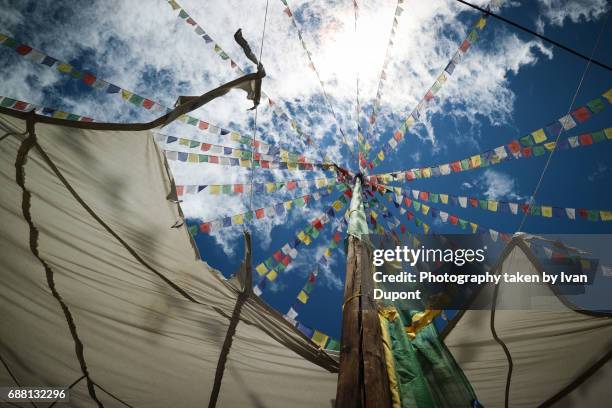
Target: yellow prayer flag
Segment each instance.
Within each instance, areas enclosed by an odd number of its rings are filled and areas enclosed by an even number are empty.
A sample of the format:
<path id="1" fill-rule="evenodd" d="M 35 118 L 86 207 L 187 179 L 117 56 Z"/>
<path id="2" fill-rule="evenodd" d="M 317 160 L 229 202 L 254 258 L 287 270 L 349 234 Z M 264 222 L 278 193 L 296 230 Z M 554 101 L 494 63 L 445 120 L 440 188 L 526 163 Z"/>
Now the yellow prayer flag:
<path id="1" fill-rule="evenodd" d="M 234 215 L 232 218 L 232 224 L 235 225 L 242 225 L 244 221 L 244 216 L 241 214 L 237 214 L 239 215 Z"/>
<path id="2" fill-rule="evenodd" d="M 297 235 L 298 239 L 302 240 L 300 241 L 305 241 L 305 240 L 307 236 L 304 232 L 305 231 L 300 231 Z"/>
<path id="3" fill-rule="evenodd" d="M 291 171 L 297 170 L 298 166 L 297 163 L 293 162 L 289 162 L 287 163 L 288 169 L 289 170 L 293 170 Z"/>
<path id="4" fill-rule="evenodd" d="M 188 162 L 193 163 L 198 163 L 199 161 L 199 155 L 194 153 L 189 153 L 188 156 Z"/>
<path id="5" fill-rule="evenodd" d="M 283 203 L 286 210 L 290 210 L 292 208 L 293 202 L 292 200 L 288 201 L 287 201 Z"/>
<path id="6" fill-rule="evenodd" d="M 185 114 L 184 114 L 180 116 L 179 115 L 178 120 L 179 120 L 183 122 L 187 122 L 189 118 L 189 116 Z"/>
<path id="7" fill-rule="evenodd" d="M 415 122 L 415 120 L 413 116 L 411 115 L 406 119 L 405 123 L 407 127 L 411 127 Z"/>
<path id="8" fill-rule="evenodd" d="M 603 130 L 605 131 L 604 132 L 607 138 L 608 139 L 612 139 L 612 128 L 607 128 Z"/>
<path id="9" fill-rule="evenodd" d="M 488 210 L 491 211 L 496 212 L 498 208 L 498 202 L 493 200 L 488 200 L 487 205 Z"/>
<path id="10" fill-rule="evenodd" d="M 232 141 L 236 141 L 240 140 L 241 137 L 239 133 L 235 132 L 231 132 L 230 134 L 230 138 Z"/>
<path id="11" fill-rule="evenodd" d="M 425 234 L 428 234 L 429 230 L 429 225 L 428 225 L 424 223 L 423 224 L 423 229 Z"/>
<path id="12" fill-rule="evenodd" d="M 536 144 L 537 143 L 541 143 L 548 139 L 543 129 L 539 129 L 531 133 Z"/>
<path id="13" fill-rule="evenodd" d="M 422 173 L 423 178 L 427 178 L 431 177 L 431 168 L 429 167 L 425 167 L 427 168 L 423 168 Z"/>
<path id="14" fill-rule="evenodd" d="M 288 160 L 289 156 L 289 152 L 285 150 L 280 150 L 280 158 L 284 160 Z"/>
<path id="15" fill-rule="evenodd" d="M 241 159 L 240 162 L 240 166 L 243 167 L 247 167 L 245 168 L 251 167 L 251 161 L 247 159 Z"/>
<path id="16" fill-rule="evenodd" d="M 268 271 L 267 267 L 262 263 L 256 267 L 256 270 L 260 276 L 261 276 L 265 275 Z"/>
<path id="17" fill-rule="evenodd" d="M 219 185 L 210 185 L 209 188 L 209 193 L 213 195 L 220 194 L 221 190 L 221 186 Z"/>
<path id="18" fill-rule="evenodd" d="M 447 80 L 447 78 L 444 72 L 437 78 L 437 81 L 441 84 L 445 83 Z"/>
<path id="19" fill-rule="evenodd" d="M 127 90 L 123 89 L 121 91 L 122 98 L 125 100 L 129 100 L 133 93 Z"/>
<path id="20" fill-rule="evenodd" d="M 449 196 L 445 194 L 440 194 L 439 197 L 440 197 L 440 201 L 444 204 L 448 204 L 448 200 Z"/>
<path id="21" fill-rule="evenodd" d="M 472 167 L 480 167 L 481 165 L 481 156 L 479 155 L 475 155 L 471 157 Z"/>
<path id="22" fill-rule="evenodd" d="M 331 251 L 328 247 L 324 253 L 325 256 L 327 257 L 331 257 Z"/>
<path id="23" fill-rule="evenodd" d="M 56 118 L 63 119 L 67 118 L 68 114 L 68 113 L 60 111 L 57 111 L 53 113 L 52 117 Z"/>
<path id="24" fill-rule="evenodd" d="M 421 207 L 421 211 L 423 215 L 427 215 L 430 209 L 430 207 L 424 204 L 422 204 Z"/>
<path id="25" fill-rule="evenodd" d="M 548 206 L 541 206 L 541 213 L 543 217 L 548 217 L 548 218 L 552 217 L 552 207 Z"/>
<path id="26" fill-rule="evenodd" d="M 371 211 L 370 214 L 372 218 L 377 219 L 377 215 L 375 211 Z"/>
<path id="27" fill-rule="evenodd" d="M 305 235 L 305 238 L 303 242 L 307 245 L 310 245 L 312 242 L 311 237 L 309 235 Z"/>
<path id="28" fill-rule="evenodd" d="M 556 142 L 552 141 L 553 142 L 548 142 L 544 144 L 544 146 L 547 150 L 551 151 L 555 148 L 556 144 Z"/>
<path id="29" fill-rule="evenodd" d="M 63 73 L 69 73 L 72 71 L 73 67 L 70 65 L 66 63 L 61 63 L 57 66 L 57 70 Z"/>
<path id="30" fill-rule="evenodd" d="M 475 25 L 478 29 L 483 29 L 485 27 L 486 23 L 486 19 L 484 17 L 480 17 L 480 18 Z"/>
<path id="31" fill-rule="evenodd" d="M 232 149 L 232 156 L 237 157 L 241 157 L 243 151 L 238 149 Z"/>
<path id="32" fill-rule="evenodd" d="M 189 146 L 190 140 L 182 138 L 181 139 L 180 137 L 179 142 L 180 145 Z"/>
<path id="33" fill-rule="evenodd" d="M 332 205 L 333 208 L 337 211 L 339 211 L 343 206 L 343 205 L 340 201 L 336 200 Z"/>
<path id="34" fill-rule="evenodd" d="M 381 152 L 380 150 L 377 156 L 381 161 L 384 160 L 385 156 L 384 157 L 384 153 L 381 149 Z"/>
<path id="35" fill-rule="evenodd" d="M 326 179 L 315 179 L 315 184 L 317 188 L 320 188 L 326 185 Z"/>
<path id="36" fill-rule="evenodd" d="M 609 103 L 612 103 L 612 88 L 602 94 L 603 97 L 607 99 Z"/>
<path id="37" fill-rule="evenodd" d="M 472 232 L 472 233 L 476 233 L 478 226 L 478 225 L 474 223 L 470 223 L 471 228 Z"/>
<path id="38" fill-rule="evenodd" d="M 0 42 L 4 42 L 8 37 L 5 35 L 0 33 Z"/>
<path id="39" fill-rule="evenodd" d="M 315 330 L 313 335 L 311 339 L 313 342 L 322 348 L 324 348 L 329 338 L 328 336 L 323 333 L 322 333 L 317 330 Z"/>
<path id="40" fill-rule="evenodd" d="M 600 216 L 602 221 L 608 221 L 612 220 L 612 211 L 600 211 Z"/>
<path id="41" fill-rule="evenodd" d="M 274 281 L 277 277 L 278 275 L 276 271 L 272 270 L 270 270 L 270 271 L 266 276 L 266 278 L 270 281 Z"/>
<path id="42" fill-rule="evenodd" d="M 302 290 L 301 290 L 297 297 L 298 300 L 304 304 L 307 303 L 309 296 Z"/>
<path id="43" fill-rule="evenodd" d="M 269 193 L 274 192 L 276 188 L 276 183 L 266 183 L 266 191 Z"/>
<path id="44" fill-rule="evenodd" d="M 368 152 L 371 148 L 371 146 L 367 140 L 366 139 L 365 148 Z"/>

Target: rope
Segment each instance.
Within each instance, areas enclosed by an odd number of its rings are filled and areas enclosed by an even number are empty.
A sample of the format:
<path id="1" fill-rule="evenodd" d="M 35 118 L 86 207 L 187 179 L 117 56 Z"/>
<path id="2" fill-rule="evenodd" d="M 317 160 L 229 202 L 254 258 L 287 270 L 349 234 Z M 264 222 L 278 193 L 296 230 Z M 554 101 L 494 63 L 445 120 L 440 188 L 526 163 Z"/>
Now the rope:
<path id="1" fill-rule="evenodd" d="M 261 59 L 262 57 L 265 38 L 268 12 L 269 0 L 266 0 L 264 20 L 262 31 L 262 36 L 260 46 L 259 60 L 259 64 L 262 64 Z M 253 195 L 254 191 L 253 187 L 254 179 L 254 161 L 251 161 L 251 168 L 250 197 L 249 208 L 251 212 L 253 209 Z M 257 130 L 258 105 L 255 110 L 254 121 L 253 134 L 252 138 L 253 148 L 255 145 Z"/>
<path id="2" fill-rule="evenodd" d="M 360 297 L 361 297 L 362 294 L 360 293 L 358 293 L 351 296 L 344 302 L 342 306 L 342 310 L 344 311 L 345 306 L 352 300 L 355 298 Z"/>
<path id="3" fill-rule="evenodd" d="M 568 109 L 567 115 L 569 115 L 572 109 L 582 86 L 584 80 L 592 62 L 592 58 L 598 47 L 602 35 L 606 27 L 609 16 L 609 12 L 608 11 L 602 27 L 599 33 L 595 44 L 579 82 Z M 555 145 L 548 157 L 532 195 L 529 201 L 532 204 L 543 180 L 544 176 L 554 154 L 557 149 L 557 144 L 563 129 L 562 127 L 558 133 L 555 140 Z M 522 218 L 517 231 L 521 231 L 527 217 L 527 213 L 525 213 Z"/>

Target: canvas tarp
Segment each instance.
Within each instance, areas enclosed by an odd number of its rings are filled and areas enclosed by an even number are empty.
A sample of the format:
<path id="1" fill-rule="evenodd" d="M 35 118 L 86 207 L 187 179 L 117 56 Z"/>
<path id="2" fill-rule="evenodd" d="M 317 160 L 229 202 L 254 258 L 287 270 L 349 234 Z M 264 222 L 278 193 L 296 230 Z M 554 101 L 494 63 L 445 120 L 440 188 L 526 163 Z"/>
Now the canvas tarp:
<path id="1" fill-rule="evenodd" d="M 4 367 L 0 367 L 0 385 L 65 386 L 74 383 L 69 406 L 82 407 L 97 406 L 92 394 L 105 406 L 187 407 L 208 405 L 215 380 L 219 381 L 220 356 L 228 352 L 217 407 L 249 406 L 283 407 L 292 406 L 329 406 L 335 394 L 337 362 L 322 351 L 249 291 L 239 296 L 240 285 L 232 285 L 200 259 L 185 227 L 172 228 L 183 217 L 173 197 L 173 182 L 151 131 L 95 130 L 39 123 L 35 127 L 37 144 L 19 158 L 27 135 L 9 135 L 0 140 L 0 174 L 3 188 L 0 204 L 3 231 L 0 240 L 1 265 L 0 270 L 0 354 Z M 0 113 L 0 137 L 7 132 L 25 133 L 25 120 Z M 237 322 L 235 335 L 227 335 L 232 315 Z M 19 186 L 20 174 L 27 193 Z"/>
<path id="2" fill-rule="evenodd" d="M 609 361 L 603 369 L 597 369 L 599 365 L 609 359 L 612 348 L 612 318 L 570 308 L 547 284 L 521 285 L 501 283 L 498 289 L 497 304 L 494 315 L 494 327 L 498 337 L 507 346 L 512 362 L 512 374 L 510 378 L 508 407 L 535 407 L 545 403 L 561 407 L 606 406 L 612 398 L 612 388 L 601 386 L 612 383 L 612 373 Z M 501 346 L 494 338 L 491 329 L 491 310 L 466 310 L 458 319 L 455 326 L 445 335 L 445 342 L 472 385 L 480 402 L 487 408 L 504 407 L 509 363 Z M 542 273 L 537 261 L 526 244 L 521 238 L 514 238 L 499 262 L 500 272 L 533 274 Z M 511 310 L 507 305 L 516 303 L 526 289 L 530 291 L 529 295 L 538 301 L 528 310 Z M 484 286 L 475 299 L 475 303 L 483 303 L 493 298 L 494 286 Z"/>

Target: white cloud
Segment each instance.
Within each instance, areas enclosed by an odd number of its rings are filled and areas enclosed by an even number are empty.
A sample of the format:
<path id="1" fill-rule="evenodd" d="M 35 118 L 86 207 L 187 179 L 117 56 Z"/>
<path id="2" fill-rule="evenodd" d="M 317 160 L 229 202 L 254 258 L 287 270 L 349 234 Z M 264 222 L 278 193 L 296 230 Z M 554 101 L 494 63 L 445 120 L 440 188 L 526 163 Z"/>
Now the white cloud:
<path id="1" fill-rule="evenodd" d="M 608 0 L 539 0 L 540 15 L 542 20 L 554 26 L 562 26 L 567 19 L 573 23 L 595 20 L 604 14 L 609 6 Z"/>
<path id="2" fill-rule="evenodd" d="M 517 188 L 515 179 L 508 175 L 501 172 L 490 169 L 487 169 L 484 173 L 475 180 L 474 185 L 482 190 L 485 197 L 492 200 L 507 199 L 521 199 L 523 198 L 516 193 Z"/>

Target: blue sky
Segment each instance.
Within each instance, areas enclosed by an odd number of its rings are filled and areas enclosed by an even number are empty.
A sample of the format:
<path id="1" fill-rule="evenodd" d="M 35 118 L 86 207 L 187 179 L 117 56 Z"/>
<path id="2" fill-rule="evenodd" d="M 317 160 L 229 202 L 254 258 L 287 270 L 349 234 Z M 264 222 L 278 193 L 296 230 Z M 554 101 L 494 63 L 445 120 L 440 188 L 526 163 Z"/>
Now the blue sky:
<path id="1" fill-rule="evenodd" d="M 422 123 L 414 127 L 397 152 L 390 154 L 375 172 L 397 171 L 466 158 L 525 135 L 566 114 L 586 62 L 490 18 L 480 37 L 429 108 Z M 237 77 L 163 0 L 142 7 L 136 2 L 96 1 L 84 8 L 67 1 L 1 1 L 0 31 L 118 85 L 171 106 L 178 95 L 196 95 Z M 279 0 L 270 0 L 263 57 L 268 75 L 263 89 L 297 119 L 302 127 L 317 138 L 319 149 L 306 148 L 286 124 L 272 121 L 271 111 L 261 108 L 258 117 L 258 138 L 276 138 L 318 158 L 324 153 L 343 165 L 357 169 L 337 130 L 339 125 L 356 146 L 355 79 L 360 76 L 361 124 L 371 112 L 396 3 L 391 1 L 361 1 L 357 34 L 354 30 L 352 2 L 289 2 L 338 117 L 338 122 L 327 109 L 318 80 L 310 69 L 294 29 Z M 378 150 L 434 82 L 478 16 L 476 12 L 452 1 L 420 2 L 405 0 L 390 58 L 379 117 L 371 143 Z M 155 116 L 42 66 L 20 58 L 12 51 L 0 46 L 0 94 L 106 121 L 150 120 Z M 612 144 L 604 142 L 599 145 L 554 153 L 535 199 L 539 203 L 578 208 L 612 209 Z M 570 1 L 541 0 L 530 2 L 512 2 L 499 10 L 503 16 L 535 29 L 588 56 L 603 25 L 605 1 L 593 0 Z M 402 186 L 421 190 L 523 202 L 532 195 L 547 155 L 427 180 L 418 180 Z M 239 26 L 258 54 L 266 2 L 185 0 L 179 4 L 243 67 L 250 66 L 231 38 Z M 300 306 L 298 319 L 331 335 L 339 337 L 344 260 L 342 250 L 335 250 L 332 267 L 321 272 L 308 304 Z M 336 192 L 304 211 L 292 210 L 289 216 L 260 222 L 252 229 L 255 265 L 270 256 L 340 193 Z M 292 305 L 312 266 L 331 238 L 332 225 L 264 292 L 264 299 L 283 313 Z M 203 259 L 228 276 L 239 266 L 243 252 L 240 227 L 232 227 L 219 234 L 196 236 Z M 242 93 L 235 92 L 195 112 L 198 117 L 251 136 L 254 117 Z M 182 207 L 194 223 L 248 210 L 248 196 L 211 196 L 203 193 L 185 200 Z M 250 181 L 250 172 L 214 166 L 176 163 L 172 167 L 178 184 L 242 183 Z M 535 233 L 610 233 L 611 224 L 527 217 L 523 230 Z M 521 217 L 448 206 L 450 212 L 501 231 L 515 232 Z M 591 65 L 575 102 L 580 106 L 612 87 L 612 72 Z M 162 132 L 230 146 L 226 140 L 177 124 Z M 612 23 L 608 22 L 593 57 L 612 66 Z M 254 174 L 255 181 L 323 177 L 319 174 L 260 170 Z M 574 130 L 569 136 L 610 126 L 610 106 L 607 110 Z M 253 197 L 255 208 L 292 198 L 300 191 Z M 457 232 L 450 227 L 435 225 L 442 232 Z"/>

